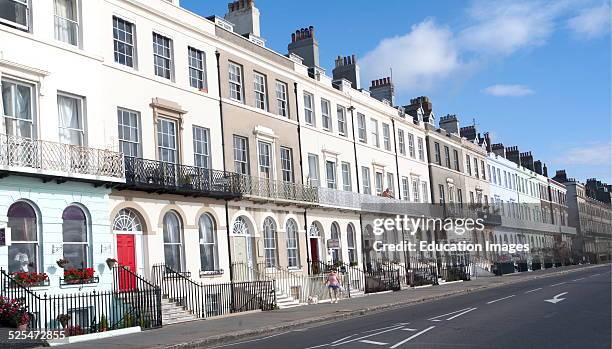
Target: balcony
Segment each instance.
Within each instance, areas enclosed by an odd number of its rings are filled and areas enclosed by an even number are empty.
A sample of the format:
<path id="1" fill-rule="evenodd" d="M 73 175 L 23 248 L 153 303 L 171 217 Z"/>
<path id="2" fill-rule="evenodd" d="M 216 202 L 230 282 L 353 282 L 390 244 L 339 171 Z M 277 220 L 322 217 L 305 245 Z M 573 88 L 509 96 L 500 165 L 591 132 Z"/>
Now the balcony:
<path id="1" fill-rule="evenodd" d="M 427 216 L 431 216 L 431 205 L 426 203 L 414 203 L 389 197 L 378 196 L 374 195 L 364 194 L 322 187 L 315 188 L 318 193 L 319 203 L 323 206 L 374 213 L 410 215 L 419 216 L 423 215 Z"/>
<path id="2" fill-rule="evenodd" d="M 46 141 L 8 135 L 0 133 L 0 177 L 12 174 L 17 174 L 41 177 L 45 181 L 56 180 L 60 183 L 69 179 L 90 182 L 124 182 L 124 167 L 122 154 L 111 150 L 96 149 L 82 146 Z"/>
<path id="3" fill-rule="evenodd" d="M 279 181 L 246 175 L 239 175 L 239 192 L 245 197 L 255 201 L 264 201 L 262 202 L 273 201 L 279 203 L 301 203 L 309 205 L 319 202 L 316 188 L 306 185 L 283 181 Z"/>
<path id="4" fill-rule="evenodd" d="M 119 186 L 119 189 L 131 189 L 149 192 L 178 194 L 187 196 L 225 198 L 236 198 L 241 196 L 238 175 L 234 173 L 197 167 L 131 157 L 125 156 L 125 162 L 126 184 Z"/>

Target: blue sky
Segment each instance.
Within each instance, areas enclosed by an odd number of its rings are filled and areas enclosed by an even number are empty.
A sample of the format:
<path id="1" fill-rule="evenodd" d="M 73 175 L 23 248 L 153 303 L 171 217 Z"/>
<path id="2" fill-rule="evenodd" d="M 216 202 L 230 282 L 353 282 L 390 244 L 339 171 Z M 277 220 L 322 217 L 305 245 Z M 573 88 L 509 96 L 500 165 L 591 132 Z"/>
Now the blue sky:
<path id="1" fill-rule="evenodd" d="M 495 143 L 502 142 L 506 146 L 518 145 L 521 151 L 532 151 L 535 158 L 543 160 L 553 175 L 556 169 L 565 168 L 570 176 L 583 181 L 591 176 L 612 183 L 612 154 L 610 2 L 605 0 L 509 1 L 431 1 L 427 2 L 397 1 L 284 1 L 260 0 L 255 2 L 261 13 L 262 36 L 267 40 L 267 47 L 286 54 L 291 32 L 302 27 L 314 26 L 319 44 L 321 65 L 331 74 L 334 56 L 356 54 L 361 68 L 362 87 L 367 88 L 372 79 L 385 76 L 392 66 L 397 95 L 396 104 L 407 104 L 412 96 L 428 95 L 432 100 L 437 117 L 450 113 L 458 115 L 463 126 L 472 124 L 474 119 L 480 132 L 490 131 Z M 181 0 L 181 6 L 204 16 L 215 14 L 222 17 L 227 9 L 227 1 Z"/>

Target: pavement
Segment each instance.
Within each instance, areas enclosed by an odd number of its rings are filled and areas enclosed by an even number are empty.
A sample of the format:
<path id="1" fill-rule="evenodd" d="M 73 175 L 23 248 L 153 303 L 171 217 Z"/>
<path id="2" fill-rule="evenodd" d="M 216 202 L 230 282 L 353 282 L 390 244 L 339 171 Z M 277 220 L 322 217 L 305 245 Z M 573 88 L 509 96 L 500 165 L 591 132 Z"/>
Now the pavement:
<path id="1" fill-rule="evenodd" d="M 389 348 L 402 335 L 417 336 L 410 339 L 411 343 L 433 338 L 439 341 L 457 342 L 454 338 L 464 340 L 471 348 L 475 337 L 486 338 L 481 347 L 494 348 L 498 340 L 525 348 L 520 338 L 538 333 L 543 338 L 551 337 L 562 338 L 573 331 L 567 327 L 576 320 L 589 324 L 591 330 L 577 334 L 581 338 L 586 332 L 599 341 L 583 347 L 596 348 L 604 342 L 609 349 L 610 319 L 610 265 L 592 265 L 588 266 L 573 266 L 494 277 L 484 277 L 465 282 L 379 294 L 343 300 L 336 304 L 320 304 L 266 312 L 259 312 L 165 326 L 161 328 L 123 336 L 65 345 L 60 348 L 98 349 L 113 348 L 131 349 L 152 348 L 166 348 L 170 349 L 218 347 L 239 348 L 317 348 L 343 345 L 352 348 L 380 346 L 367 341 L 382 343 Z M 555 288 L 549 286 L 557 281 L 566 283 L 558 286 L 572 287 L 559 303 L 544 302 L 544 298 L 553 299 Z M 367 332 L 377 335 L 344 344 L 343 337 Z M 479 326 L 457 327 L 451 325 L 461 323 L 470 317 Z M 381 333 L 376 329 L 394 324 L 396 329 Z M 426 320 L 431 317 L 456 311 L 460 311 L 440 317 L 441 321 Z M 567 325 L 557 329 L 550 326 L 558 320 Z M 484 301 L 495 300 L 506 295 L 513 297 L 488 304 Z M 508 339 L 507 330 L 515 335 L 520 334 L 513 340 Z M 541 290 L 524 293 L 537 287 Z M 456 318 L 460 321 L 446 323 Z M 489 308 L 497 311 L 484 311 Z M 377 338 L 379 334 L 387 337 Z M 561 344 L 571 343 L 564 340 Z M 528 347 L 541 348 L 537 345 Z"/>

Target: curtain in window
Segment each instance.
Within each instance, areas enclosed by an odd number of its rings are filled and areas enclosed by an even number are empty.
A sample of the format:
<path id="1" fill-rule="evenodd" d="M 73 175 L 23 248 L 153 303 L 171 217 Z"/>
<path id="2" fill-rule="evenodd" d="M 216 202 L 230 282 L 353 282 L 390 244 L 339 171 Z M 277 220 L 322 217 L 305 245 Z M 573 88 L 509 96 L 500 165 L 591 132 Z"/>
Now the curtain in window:
<path id="1" fill-rule="evenodd" d="M 24 202 L 15 202 L 9 209 L 7 214 L 8 218 L 8 226 L 11 230 L 12 245 L 8 247 L 8 258 L 9 272 L 33 272 L 37 271 L 38 249 L 38 232 L 36 214 L 33 208 L 28 204 Z"/>
<path id="2" fill-rule="evenodd" d="M 56 39 L 73 45 L 77 44 L 78 23 L 77 19 L 76 6 L 75 0 L 55 0 L 55 33 Z"/>
<path id="3" fill-rule="evenodd" d="M 70 262 L 64 269 L 80 268 L 84 268 L 88 266 L 88 241 L 86 219 L 84 212 L 78 206 L 69 206 L 64 211 L 62 217 L 63 221 L 62 225 L 63 245 L 63 257 Z"/>
<path id="4" fill-rule="evenodd" d="M 83 145 L 82 134 L 82 127 L 79 112 L 79 102 L 77 99 L 64 96 L 58 95 L 58 111 L 60 130 L 60 142 L 67 144 L 79 145 Z"/>
<path id="5" fill-rule="evenodd" d="M 163 225 L 164 250 L 165 262 L 167 266 L 177 271 L 182 271 L 182 260 L 181 256 L 182 252 L 182 248 L 181 229 L 179 220 L 175 213 L 170 212 L 164 216 Z"/>
<path id="6" fill-rule="evenodd" d="M 217 262 L 216 263 L 217 257 L 216 249 L 217 249 L 214 233 L 214 226 L 211 218 L 207 214 L 203 214 L 199 220 L 200 247 L 201 269 L 203 271 L 212 271 L 216 270 Z"/>
<path id="7" fill-rule="evenodd" d="M 31 94 L 31 88 L 28 86 L 15 84 L 7 81 L 2 81 L 2 92 L 3 114 L 8 118 L 5 118 L 6 130 L 6 134 L 17 136 L 31 138 L 32 134 Z"/>
<path id="8" fill-rule="evenodd" d="M 27 0 L 20 0 L 12 1 L 0 1 L 0 18 L 2 18 L 17 24 L 24 26 L 28 26 L 27 15 Z"/>

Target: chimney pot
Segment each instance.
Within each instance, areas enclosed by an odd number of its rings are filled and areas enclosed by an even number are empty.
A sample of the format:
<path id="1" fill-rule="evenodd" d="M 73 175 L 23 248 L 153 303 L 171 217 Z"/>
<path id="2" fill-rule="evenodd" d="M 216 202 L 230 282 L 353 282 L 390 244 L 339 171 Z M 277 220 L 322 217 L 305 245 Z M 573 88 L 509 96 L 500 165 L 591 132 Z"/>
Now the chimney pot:
<path id="1" fill-rule="evenodd" d="M 295 33 L 292 33 L 291 36 L 291 42 L 295 42 L 296 36 L 295 38 Z"/>

